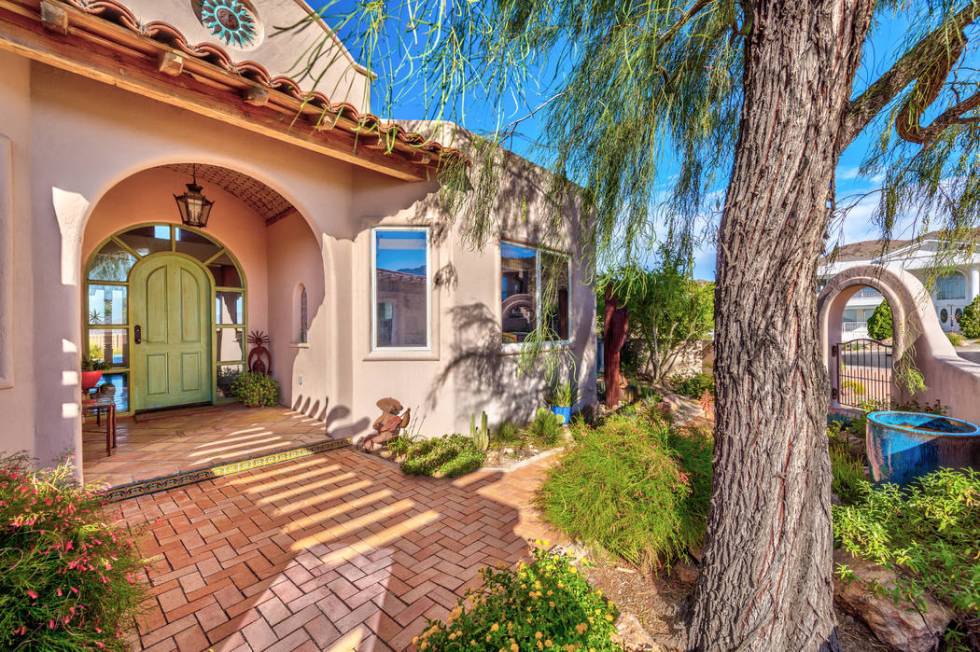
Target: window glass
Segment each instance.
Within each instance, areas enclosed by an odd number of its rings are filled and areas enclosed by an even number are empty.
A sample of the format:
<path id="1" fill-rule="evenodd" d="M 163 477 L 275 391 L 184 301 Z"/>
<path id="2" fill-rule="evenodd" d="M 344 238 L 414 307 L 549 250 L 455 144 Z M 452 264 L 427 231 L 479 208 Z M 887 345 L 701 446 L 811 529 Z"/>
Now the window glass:
<path id="1" fill-rule="evenodd" d="M 308 328 L 309 324 L 308 311 L 308 296 L 305 286 L 301 286 L 299 312 L 299 324 L 298 343 L 307 343 L 308 339 Z"/>
<path id="2" fill-rule="evenodd" d="M 105 362 L 108 367 L 128 367 L 128 355 L 129 333 L 128 329 L 116 329 L 88 328 L 88 346 L 86 354 L 90 360 Z"/>
<path id="3" fill-rule="evenodd" d="M 536 250 L 507 243 L 501 243 L 501 289 L 502 311 L 502 330 L 504 342 L 521 342 L 534 330 L 536 322 L 535 312 L 536 298 Z"/>
<path id="4" fill-rule="evenodd" d="M 502 338 L 504 343 L 523 342 L 537 327 L 547 340 L 557 341 L 570 339 L 570 284 L 569 257 L 563 254 L 507 243 L 501 243 L 501 264 Z"/>
<path id="5" fill-rule="evenodd" d="M 241 361 L 245 359 L 244 350 L 245 337 L 243 329 L 229 328 L 218 328 L 216 332 L 216 338 L 215 343 L 217 354 L 217 360 L 222 362 L 227 361 Z"/>
<path id="6" fill-rule="evenodd" d="M 128 373 L 124 372 L 118 373 L 104 373 L 96 387 L 100 389 L 105 385 L 111 385 L 114 391 L 111 392 L 114 403 L 118 412 L 127 412 L 129 409 L 129 396 Z"/>
<path id="7" fill-rule="evenodd" d="M 241 278 L 239 274 L 236 266 L 231 258 L 227 253 L 223 253 L 222 255 L 210 263 L 208 267 L 214 277 L 215 281 L 216 287 L 222 287 L 239 288 L 243 287 Z"/>
<path id="8" fill-rule="evenodd" d="M 106 285 L 91 283 L 88 287 L 88 311 L 87 316 L 89 325 L 114 325 L 127 323 L 127 298 L 128 286 Z"/>
<path id="9" fill-rule="evenodd" d="M 219 290 L 215 292 L 215 311 L 216 319 L 218 324 L 243 324 L 245 319 L 243 293 L 237 291 Z"/>
<path id="10" fill-rule="evenodd" d="M 961 300 L 966 298 L 966 281 L 965 276 L 957 273 L 939 277 L 936 282 L 936 296 L 938 300 Z"/>
<path id="11" fill-rule="evenodd" d="M 183 253 L 191 256 L 203 262 L 215 256 L 222 248 L 205 237 L 195 232 L 185 229 L 175 228 L 175 248 L 177 252 Z"/>
<path id="12" fill-rule="evenodd" d="M 131 269 L 136 262 L 136 258 L 114 241 L 108 241 L 93 258 L 88 273 L 88 279 L 102 281 L 114 281 L 125 282 Z"/>
<path id="13" fill-rule="evenodd" d="M 145 256 L 158 252 L 171 251 L 170 225 L 150 225 L 132 229 L 118 236 L 124 243 L 141 256 Z"/>
<path id="14" fill-rule="evenodd" d="M 542 320 L 546 330 L 545 334 L 548 339 L 567 340 L 569 336 L 569 260 L 567 256 L 560 255 L 547 252 L 541 252 L 539 258 L 542 272 L 541 277 L 541 306 Z"/>
<path id="15" fill-rule="evenodd" d="M 428 346 L 428 230 L 401 230 L 375 230 L 374 256 L 375 270 L 375 322 L 376 347 L 402 347 L 423 348 Z"/>
<path id="16" fill-rule="evenodd" d="M 217 368 L 216 381 L 218 398 L 232 398 L 231 387 L 234 381 L 243 370 L 243 364 L 219 364 Z"/>

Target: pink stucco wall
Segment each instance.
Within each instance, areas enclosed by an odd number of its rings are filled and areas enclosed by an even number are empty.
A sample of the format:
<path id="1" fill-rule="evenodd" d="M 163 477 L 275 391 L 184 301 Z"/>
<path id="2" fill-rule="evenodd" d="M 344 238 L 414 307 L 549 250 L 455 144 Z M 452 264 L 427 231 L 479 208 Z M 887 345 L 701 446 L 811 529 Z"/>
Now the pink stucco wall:
<path id="1" fill-rule="evenodd" d="M 68 450 L 80 455 L 79 389 L 77 379 L 81 333 L 82 268 L 93 246 L 127 224 L 177 219 L 172 194 L 181 192 L 186 179 L 157 167 L 165 164 L 195 162 L 227 167 L 266 183 L 293 204 L 297 213 L 270 226 L 238 200 L 216 188 L 206 188 L 216 203 L 208 232 L 232 250 L 244 266 L 249 286 L 249 326 L 272 334 L 274 373 L 283 386 L 285 402 L 327 422 L 332 433 L 360 436 L 377 415 L 376 400 L 390 394 L 412 408 L 420 433 L 430 435 L 466 430 L 470 415 L 486 410 L 494 421 L 531 410 L 539 404 L 543 381 L 540 369 L 520 376 L 516 368 L 517 354 L 499 347 L 499 251 L 495 237 L 478 249 L 465 243 L 460 224 L 450 222 L 436 200 L 435 184 L 401 182 L 42 65 L 15 59 L 0 67 L 0 114 L 5 116 L 0 133 L 9 133 L 21 155 L 16 188 L 19 269 L 28 270 L 17 292 L 30 326 L 17 360 L 23 371 L 13 390 L 0 390 L 0 415 L 22 410 L 27 415 L 6 421 L 0 434 L 0 448 L 24 447 L 46 464 Z M 370 349 L 370 229 L 377 225 L 429 225 L 437 236 L 431 254 L 431 269 L 446 281 L 432 285 L 431 351 L 382 353 Z M 566 230 L 555 239 L 541 230 L 543 188 L 539 175 L 514 172 L 509 194 L 497 208 L 500 237 L 559 248 L 573 253 L 573 337 L 564 350 L 576 364 L 584 403 L 594 399 L 594 297 L 589 282 L 588 256 L 576 247 L 574 234 Z M 296 346 L 295 296 L 298 283 L 307 285 L 311 333 L 306 346 Z"/>

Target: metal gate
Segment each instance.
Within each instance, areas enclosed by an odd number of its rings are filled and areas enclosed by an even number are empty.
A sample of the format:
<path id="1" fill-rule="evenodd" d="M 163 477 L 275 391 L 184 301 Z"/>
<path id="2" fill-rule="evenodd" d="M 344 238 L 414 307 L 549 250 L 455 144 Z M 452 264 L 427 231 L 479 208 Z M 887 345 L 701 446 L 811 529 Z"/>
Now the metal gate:
<path id="1" fill-rule="evenodd" d="M 893 347 L 880 341 L 871 339 L 856 339 L 832 346 L 832 354 L 837 360 L 837 381 L 832 391 L 832 399 L 845 406 L 856 407 L 890 407 L 892 395 Z"/>

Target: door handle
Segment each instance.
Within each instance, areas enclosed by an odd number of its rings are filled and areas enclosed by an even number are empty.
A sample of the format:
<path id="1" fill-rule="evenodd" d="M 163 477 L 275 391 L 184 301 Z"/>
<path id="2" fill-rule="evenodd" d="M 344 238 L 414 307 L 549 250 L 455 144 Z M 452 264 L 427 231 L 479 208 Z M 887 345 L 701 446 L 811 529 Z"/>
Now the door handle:
<path id="1" fill-rule="evenodd" d="M 134 328 L 134 340 L 136 344 L 141 344 L 141 339 L 142 331 L 140 325 L 136 325 Z"/>

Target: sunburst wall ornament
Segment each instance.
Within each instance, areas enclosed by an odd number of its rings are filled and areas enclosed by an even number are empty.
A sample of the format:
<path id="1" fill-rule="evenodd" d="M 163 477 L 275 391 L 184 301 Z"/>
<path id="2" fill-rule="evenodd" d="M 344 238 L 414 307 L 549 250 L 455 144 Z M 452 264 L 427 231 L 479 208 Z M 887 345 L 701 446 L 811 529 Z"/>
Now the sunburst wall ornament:
<path id="1" fill-rule="evenodd" d="M 241 48 L 246 48 L 251 46 L 255 43 L 258 31 L 257 20 L 250 8 L 240 0 L 202 0 L 199 13 L 199 18 L 202 24 L 214 35 L 226 44 Z"/>

